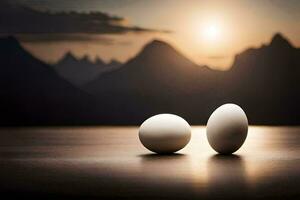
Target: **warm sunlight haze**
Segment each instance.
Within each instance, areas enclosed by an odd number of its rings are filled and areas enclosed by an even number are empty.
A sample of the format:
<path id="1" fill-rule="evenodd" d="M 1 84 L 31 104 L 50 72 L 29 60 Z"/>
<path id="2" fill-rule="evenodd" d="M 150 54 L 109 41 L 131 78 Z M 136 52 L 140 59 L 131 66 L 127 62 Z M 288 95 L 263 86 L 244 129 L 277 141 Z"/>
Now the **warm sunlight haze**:
<path id="1" fill-rule="evenodd" d="M 219 38 L 220 40 L 221 35 L 221 31 L 219 26 L 215 24 L 210 24 L 212 25 L 209 25 L 203 28 L 203 32 L 202 35 L 203 39 L 207 41 L 208 42 L 218 42 Z"/>
<path id="2" fill-rule="evenodd" d="M 147 1 L 143 3 L 122 1 L 90 1 L 87 3 L 74 4 L 65 2 L 60 4 L 60 6 L 53 6 L 50 0 L 44 3 L 28 4 L 37 9 L 57 11 L 69 11 L 74 10 L 79 12 L 100 11 L 107 13 L 114 16 L 122 16 L 122 20 L 116 23 L 123 25 L 145 27 L 156 31 L 129 31 L 125 30 L 119 33 L 108 34 L 104 33 L 69 37 L 62 39 L 55 40 L 56 35 L 52 35 L 50 39 L 42 35 L 31 36 L 27 34 L 22 40 L 22 44 L 36 56 L 47 62 L 54 63 L 61 59 L 66 52 L 71 51 L 78 57 L 82 57 L 87 54 L 93 59 L 99 56 L 106 61 L 108 61 L 113 58 L 118 60 L 124 62 L 135 56 L 143 47 L 145 44 L 155 38 L 160 39 L 172 44 L 188 57 L 198 64 L 205 65 L 215 69 L 228 69 L 232 65 L 235 55 L 250 47 L 259 47 L 270 42 L 270 38 L 277 32 L 281 32 L 288 37 L 295 46 L 299 46 L 300 42 L 299 36 L 300 32 L 298 7 L 287 1 L 237 1 L 233 0 L 229 1 L 215 1 L 217 0 L 206 1 L 190 0 L 188 3 L 182 0 L 174 1 L 167 0 L 165 1 Z"/>
<path id="3" fill-rule="evenodd" d="M 185 200 L 230 200 L 234 199 L 249 200 L 289 200 L 300 199 L 300 25 L 300 0 L 95 0 L 0 0 L 0 193 L 3 199 L 76 199 Z"/>

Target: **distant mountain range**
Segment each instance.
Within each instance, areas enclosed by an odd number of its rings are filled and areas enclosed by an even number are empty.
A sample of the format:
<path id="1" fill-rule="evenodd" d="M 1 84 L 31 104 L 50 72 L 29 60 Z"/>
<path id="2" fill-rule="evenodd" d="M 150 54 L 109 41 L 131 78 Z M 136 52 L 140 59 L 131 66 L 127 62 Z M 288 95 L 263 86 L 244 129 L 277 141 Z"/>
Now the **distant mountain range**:
<path id="1" fill-rule="evenodd" d="M 1 95 L 2 125 L 47 125 L 57 124 L 61 125 L 76 124 L 117 124 L 128 125 L 139 124 L 148 117 L 154 114 L 167 112 L 177 114 L 185 118 L 192 124 L 206 124 L 209 115 L 221 104 L 230 102 L 238 104 L 244 108 L 251 124 L 300 125 L 300 89 L 299 85 L 300 75 L 300 50 L 292 46 L 288 40 L 280 34 L 276 34 L 268 44 L 256 49 L 248 49 L 236 56 L 231 69 L 227 71 L 216 71 L 204 66 L 199 66 L 192 62 L 171 46 L 163 41 L 155 40 L 145 45 L 143 49 L 136 56 L 120 67 L 107 73 L 102 73 L 94 66 L 80 63 L 88 63 L 88 59 L 77 59 L 69 53 L 53 68 L 36 59 L 23 49 L 13 37 L 0 39 Z M 94 65 L 100 66 L 103 62 L 99 59 Z M 71 82 L 78 87 L 74 86 L 68 83 Z"/>
<path id="2" fill-rule="evenodd" d="M 12 37 L 0 38 L 0 107 L 1 113 L 0 120 L 0 124 L 9 126 L 22 125 L 83 125 L 87 122 L 92 123 L 96 123 L 91 119 L 96 119 L 99 113 L 96 108 L 97 103 L 92 96 L 70 84 L 69 82 L 59 77 L 52 67 L 38 60 L 25 51 L 16 39 Z"/>
<path id="3" fill-rule="evenodd" d="M 55 68 L 58 74 L 73 84 L 80 87 L 84 85 L 98 77 L 100 75 L 104 73 L 112 71 L 121 67 L 122 63 L 116 60 L 112 60 L 108 63 L 106 63 L 98 57 L 99 58 L 96 58 L 95 62 L 90 61 L 90 59 L 86 56 L 85 55 L 82 59 L 78 59 L 70 52 L 69 52 L 65 54 L 63 58 L 56 63 Z"/>

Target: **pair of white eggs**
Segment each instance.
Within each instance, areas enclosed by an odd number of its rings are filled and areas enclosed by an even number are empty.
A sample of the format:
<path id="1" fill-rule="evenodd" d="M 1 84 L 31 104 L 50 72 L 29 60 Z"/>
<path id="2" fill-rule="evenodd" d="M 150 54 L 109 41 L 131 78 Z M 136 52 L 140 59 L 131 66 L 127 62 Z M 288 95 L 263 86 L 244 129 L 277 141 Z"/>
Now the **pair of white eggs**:
<path id="1" fill-rule="evenodd" d="M 185 147 L 189 143 L 191 136 L 191 127 L 184 119 L 176 115 L 170 114 L 160 114 L 151 117 L 142 123 L 139 130 L 139 138 L 142 144 L 150 151 L 162 154 L 174 153 Z M 210 146 L 217 152 L 221 154 L 230 154 L 238 150 L 243 144 L 247 136 L 248 128 L 248 121 L 245 113 L 239 105 L 231 104 L 224 104 L 214 111 L 209 118 L 206 129 L 207 137 Z"/>

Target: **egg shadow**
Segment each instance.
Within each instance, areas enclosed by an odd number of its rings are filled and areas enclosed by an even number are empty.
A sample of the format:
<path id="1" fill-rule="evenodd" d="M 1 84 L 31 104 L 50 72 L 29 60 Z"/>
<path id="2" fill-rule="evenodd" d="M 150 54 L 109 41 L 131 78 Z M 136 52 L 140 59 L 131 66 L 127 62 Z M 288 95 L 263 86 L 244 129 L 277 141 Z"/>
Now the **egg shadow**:
<path id="1" fill-rule="evenodd" d="M 217 154 L 210 157 L 207 163 L 208 181 L 208 193 L 214 194 L 216 191 L 220 195 L 222 195 L 225 199 L 230 197 L 241 198 L 244 196 L 247 197 L 249 190 L 247 183 L 246 163 L 243 157 L 238 155 L 232 154 L 222 155 L 224 154 Z"/>
<path id="2" fill-rule="evenodd" d="M 151 174 L 152 177 L 158 177 L 156 178 L 166 177 L 179 177 L 179 172 L 185 171 L 190 169 L 190 157 L 184 154 L 176 153 L 172 153 L 174 154 L 146 154 L 140 155 L 138 156 L 139 160 L 139 171 L 140 169 L 143 174 Z M 164 183 L 164 187 L 170 187 L 174 184 L 172 180 L 168 181 L 169 179 L 167 178 L 165 182 Z M 160 184 L 160 182 L 157 183 Z M 170 193 L 172 193 L 171 190 Z M 157 186 L 156 184 L 155 187 Z"/>
<path id="3" fill-rule="evenodd" d="M 166 167 L 167 168 L 173 165 L 176 166 L 180 166 L 186 164 L 187 159 L 188 161 L 188 156 L 184 154 L 179 153 L 167 154 L 156 154 L 152 153 L 154 154 L 144 154 L 137 156 L 142 159 L 140 159 L 141 166 L 142 166 L 145 168 L 149 168 L 149 166 L 153 167 L 162 168 Z"/>
<path id="4" fill-rule="evenodd" d="M 239 162 L 243 160 L 243 159 L 240 155 L 232 154 L 216 154 L 212 156 L 211 156 L 209 160 L 212 161 L 217 161 L 215 162 L 222 161 L 235 162 Z"/>
<path id="5" fill-rule="evenodd" d="M 142 154 L 137 156 L 143 159 L 142 160 L 153 160 L 170 159 L 180 159 L 186 156 L 185 154 L 177 153 L 172 153 L 162 154 L 151 153 L 147 154 Z"/>

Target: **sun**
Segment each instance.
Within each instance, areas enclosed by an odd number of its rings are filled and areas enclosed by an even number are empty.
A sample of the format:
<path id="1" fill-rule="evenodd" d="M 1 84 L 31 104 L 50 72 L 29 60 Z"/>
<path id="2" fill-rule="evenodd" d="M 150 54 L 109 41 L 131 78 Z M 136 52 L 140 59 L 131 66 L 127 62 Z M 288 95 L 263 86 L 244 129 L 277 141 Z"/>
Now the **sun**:
<path id="1" fill-rule="evenodd" d="M 201 33 L 202 31 L 202 39 L 206 41 L 213 42 L 220 40 L 221 36 L 221 29 L 219 25 L 217 24 L 208 24 L 210 25 L 206 25 L 202 28 Z"/>

